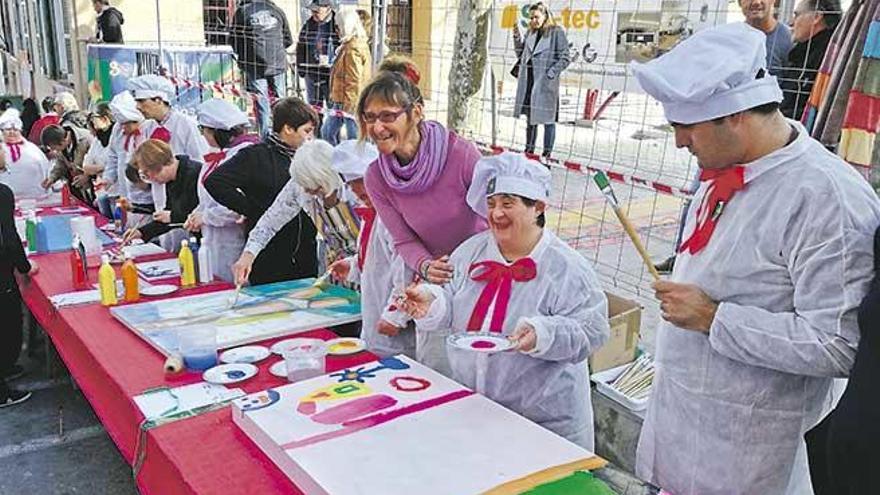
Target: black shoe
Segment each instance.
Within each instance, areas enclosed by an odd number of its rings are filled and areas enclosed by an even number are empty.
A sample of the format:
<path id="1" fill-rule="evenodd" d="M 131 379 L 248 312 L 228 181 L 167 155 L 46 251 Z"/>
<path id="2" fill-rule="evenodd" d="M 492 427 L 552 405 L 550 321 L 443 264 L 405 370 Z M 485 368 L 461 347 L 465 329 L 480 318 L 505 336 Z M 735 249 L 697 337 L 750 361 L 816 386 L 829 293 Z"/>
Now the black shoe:
<path id="1" fill-rule="evenodd" d="M 672 256 L 659 263 L 654 265 L 655 269 L 661 274 L 668 274 L 672 273 L 674 267 L 676 256 Z"/>
<path id="2" fill-rule="evenodd" d="M 7 381 L 15 380 L 21 377 L 25 374 L 24 368 L 19 365 L 14 365 L 4 372 L 2 378 Z"/>
<path id="3" fill-rule="evenodd" d="M 22 391 L 11 389 L 9 389 L 5 396 L 0 396 L 0 408 L 12 406 L 26 401 L 32 396 L 32 392 L 28 391 Z"/>

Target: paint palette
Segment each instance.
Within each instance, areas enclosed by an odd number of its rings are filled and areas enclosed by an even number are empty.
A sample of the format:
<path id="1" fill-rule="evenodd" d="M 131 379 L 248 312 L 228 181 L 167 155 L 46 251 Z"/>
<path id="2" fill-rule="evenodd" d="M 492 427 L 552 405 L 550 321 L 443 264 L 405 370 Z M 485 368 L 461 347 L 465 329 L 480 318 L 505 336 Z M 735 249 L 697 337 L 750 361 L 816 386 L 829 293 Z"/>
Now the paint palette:
<path id="1" fill-rule="evenodd" d="M 270 355 L 269 349 L 263 346 L 244 346 L 241 347 L 230 349 L 220 354 L 219 358 L 222 363 L 255 363 L 261 361 Z"/>
<path id="2" fill-rule="evenodd" d="M 362 351 L 366 348 L 366 344 L 362 339 L 356 338 L 338 338 L 327 341 L 326 343 L 328 347 L 328 354 L 333 355 L 348 355 L 357 353 Z"/>
<path id="3" fill-rule="evenodd" d="M 461 349 L 475 352 L 488 353 L 492 353 L 506 351 L 513 347 L 513 343 L 505 337 L 497 334 L 481 333 L 459 333 L 451 335 L 447 338 L 448 345 Z"/>
<path id="4" fill-rule="evenodd" d="M 287 369 L 285 361 L 282 360 L 274 364 L 269 368 L 269 372 L 274 376 L 282 378 L 287 379 Z"/>
<path id="5" fill-rule="evenodd" d="M 256 375 L 258 371 L 257 367 L 251 364 L 243 363 L 233 363 L 231 364 L 224 364 L 210 368 L 203 373 L 203 378 L 206 382 L 216 384 L 228 384 L 240 382 L 248 379 Z"/>
<path id="6" fill-rule="evenodd" d="M 304 350 L 308 350 L 312 347 L 321 346 L 325 345 L 325 341 L 319 339 L 299 338 L 292 339 L 288 339 L 277 342 L 271 346 L 271 352 L 278 355 L 283 356 L 286 351 L 296 348 L 301 348 Z"/>
<path id="7" fill-rule="evenodd" d="M 169 284 L 160 284 L 156 285 L 152 285 L 148 287 L 144 287 L 141 291 L 141 295 L 152 296 L 158 296 L 170 294 L 178 290 L 177 286 Z"/>

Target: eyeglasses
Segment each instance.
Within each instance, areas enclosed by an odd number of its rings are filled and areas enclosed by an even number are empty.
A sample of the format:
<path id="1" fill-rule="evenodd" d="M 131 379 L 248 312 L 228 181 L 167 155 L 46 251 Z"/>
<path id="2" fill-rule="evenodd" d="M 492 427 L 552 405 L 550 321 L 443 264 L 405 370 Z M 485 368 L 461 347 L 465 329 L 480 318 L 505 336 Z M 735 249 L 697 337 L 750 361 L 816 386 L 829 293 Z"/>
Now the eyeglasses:
<path id="1" fill-rule="evenodd" d="M 395 112 L 393 111 L 383 111 L 378 113 L 364 112 L 361 115 L 365 122 L 369 124 L 373 124 L 378 120 L 384 123 L 393 123 L 403 114 L 409 111 L 413 105 L 409 104 L 400 110 Z"/>

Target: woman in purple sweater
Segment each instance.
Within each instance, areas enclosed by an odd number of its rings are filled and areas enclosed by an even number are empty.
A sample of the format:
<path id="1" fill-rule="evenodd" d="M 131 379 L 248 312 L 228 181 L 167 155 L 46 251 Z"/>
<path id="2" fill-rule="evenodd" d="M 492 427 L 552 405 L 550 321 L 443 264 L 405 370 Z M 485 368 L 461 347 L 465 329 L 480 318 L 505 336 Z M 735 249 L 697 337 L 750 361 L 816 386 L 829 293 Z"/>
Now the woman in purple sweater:
<path id="1" fill-rule="evenodd" d="M 365 185 L 377 212 L 393 238 L 396 250 L 410 268 L 432 283 L 443 284 L 451 279 L 453 268 L 448 262 L 448 255 L 460 244 L 473 235 L 487 229 L 486 221 L 468 206 L 466 197 L 480 153 L 473 144 L 451 132 L 438 122 L 424 119 L 422 95 L 416 85 L 399 73 L 382 71 L 361 93 L 357 111 L 361 135 L 374 141 L 380 154 L 378 160 L 370 165 L 365 176 Z M 443 335 L 428 332 L 416 335 L 416 353 L 419 361 L 443 373 L 450 373 Z"/>
<path id="2" fill-rule="evenodd" d="M 380 158 L 369 167 L 365 179 L 366 187 L 378 213 L 394 239 L 396 249 L 408 266 L 432 283 L 445 283 L 452 275 L 452 267 L 446 261 L 449 254 L 462 242 L 474 234 L 487 229 L 487 223 L 467 205 L 466 196 L 473 174 L 474 166 L 481 155 L 474 145 L 435 121 L 425 120 L 423 113 L 423 100 L 418 87 L 402 75 L 394 72 L 382 72 L 361 92 L 358 108 L 358 118 L 362 136 L 375 142 L 380 153 Z"/>

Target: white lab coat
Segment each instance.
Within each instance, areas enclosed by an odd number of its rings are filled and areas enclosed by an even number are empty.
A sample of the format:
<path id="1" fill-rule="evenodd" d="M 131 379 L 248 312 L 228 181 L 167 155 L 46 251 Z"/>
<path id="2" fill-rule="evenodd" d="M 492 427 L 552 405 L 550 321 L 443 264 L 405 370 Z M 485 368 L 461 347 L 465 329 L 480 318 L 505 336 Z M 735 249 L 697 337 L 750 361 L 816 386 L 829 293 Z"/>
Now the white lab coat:
<path id="1" fill-rule="evenodd" d="M 373 224 L 362 273 L 358 268 L 358 254 L 347 258 L 350 269 L 347 281 L 354 284 L 360 284 L 362 321 L 361 338 L 366 342 L 368 350 L 382 357 L 387 357 L 402 353 L 416 359 L 415 329 L 409 324 L 410 318 L 404 313 L 394 308 L 395 303 L 392 291 L 396 289 L 402 292 L 412 280 L 413 272 L 405 264 L 394 248 L 394 240 L 377 214 Z M 403 329 L 395 336 L 388 336 L 378 333 L 377 325 L 381 318 Z M 359 237 L 358 245 L 365 240 Z"/>
<path id="2" fill-rule="evenodd" d="M 200 204 L 195 211 L 201 213 L 203 224 L 201 230 L 203 237 L 203 244 L 201 248 L 208 248 L 214 273 L 220 279 L 230 282 L 234 281 L 231 267 L 238 258 L 244 246 L 247 237 L 244 225 L 237 222 L 240 215 L 219 204 L 208 192 L 204 186 L 208 166 L 203 166 L 200 172 L 197 190 Z M 240 150 L 252 144 L 248 141 L 226 149 L 226 157 L 217 165 L 218 167 L 230 159 Z"/>
<path id="3" fill-rule="evenodd" d="M 846 377 L 852 365 L 859 337 L 857 309 L 873 276 L 873 235 L 880 221 L 880 202 L 866 182 L 851 167 L 810 138 L 799 124 L 794 124 L 800 133 L 792 144 L 746 165 L 745 186 L 727 204 L 708 245 L 697 255 L 679 254 L 671 280 L 696 285 L 720 303 L 708 336 L 663 322 L 659 327 L 656 349 L 656 377 L 638 448 L 637 475 L 677 495 L 812 494 L 805 457 L 803 435 L 827 412 L 832 377 Z M 696 206 L 686 219 L 685 238 L 695 229 Z M 708 187 L 704 182 L 695 196 L 693 205 L 699 205 Z"/>
<path id="4" fill-rule="evenodd" d="M 9 145 L 4 142 L 0 149 L 4 156 L 6 166 L 4 170 L 0 171 L 0 182 L 8 186 L 13 192 L 16 200 L 24 198 L 37 198 L 46 196 L 47 192 L 41 185 L 42 181 L 47 178 L 51 166 L 46 156 L 37 146 L 25 139 L 20 145 L 21 155 L 17 161 L 13 162 Z"/>
<path id="5" fill-rule="evenodd" d="M 532 353 L 506 352 L 484 354 L 447 346 L 453 376 L 456 380 L 508 408 L 591 451 L 594 445 L 593 418 L 588 377 L 587 357 L 609 337 L 607 300 L 588 261 L 546 229 L 530 256 L 537 266 L 536 278 L 527 282 L 513 282 L 502 334 L 511 335 L 522 320 L 536 329 L 537 345 Z M 486 284 L 472 280 L 467 274 L 472 263 L 489 260 L 506 263 L 491 232 L 486 231 L 470 237 L 451 254 L 450 262 L 456 271 L 452 281 L 443 286 L 427 285 L 436 298 L 426 317 L 415 321 L 425 331 L 437 330 L 443 334 L 465 331 L 475 304 Z M 487 313 L 485 329 L 493 313 L 493 306 Z"/>
<path id="6" fill-rule="evenodd" d="M 135 189 L 125 175 L 125 171 L 135 150 L 147 139 L 143 123 L 141 123 L 141 134 L 131 137 L 128 151 L 125 147 L 126 138 L 122 128 L 122 124 L 115 123 L 108 146 L 107 154 L 104 171 L 102 176 L 105 181 L 116 185 L 116 193 L 127 198 L 129 202 L 137 204 L 153 204 L 151 191 Z M 129 222 L 129 227 L 136 225 Z"/>

